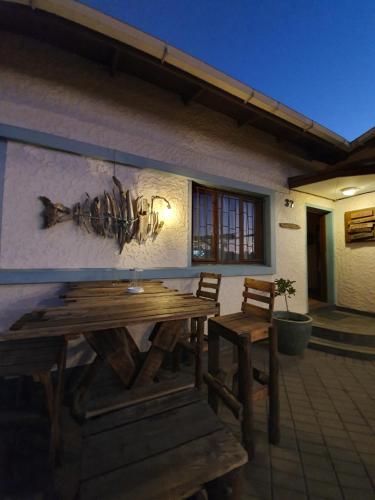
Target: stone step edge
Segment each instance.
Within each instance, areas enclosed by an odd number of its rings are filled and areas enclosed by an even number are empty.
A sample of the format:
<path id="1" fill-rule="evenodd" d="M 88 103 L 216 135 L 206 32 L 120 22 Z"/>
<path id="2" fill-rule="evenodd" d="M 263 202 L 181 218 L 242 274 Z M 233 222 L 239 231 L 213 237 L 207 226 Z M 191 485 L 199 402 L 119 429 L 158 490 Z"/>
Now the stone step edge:
<path id="1" fill-rule="evenodd" d="M 324 339 L 329 341 L 333 341 L 355 346 L 360 346 L 375 347 L 375 334 L 361 333 L 348 332 L 341 330 L 324 327 L 318 325 L 313 323 L 312 327 L 313 337 Z"/>
<path id="2" fill-rule="evenodd" d="M 360 359 L 375 360 L 375 348 L 369 347 L 357 346 L 349 345 L 344 343 L 333 341 L 328 341 L 328 340 L 312 336 L 309 343 L 308 347 L 313 349 L 322 351 L 338 355 L 354 358 Z"/>

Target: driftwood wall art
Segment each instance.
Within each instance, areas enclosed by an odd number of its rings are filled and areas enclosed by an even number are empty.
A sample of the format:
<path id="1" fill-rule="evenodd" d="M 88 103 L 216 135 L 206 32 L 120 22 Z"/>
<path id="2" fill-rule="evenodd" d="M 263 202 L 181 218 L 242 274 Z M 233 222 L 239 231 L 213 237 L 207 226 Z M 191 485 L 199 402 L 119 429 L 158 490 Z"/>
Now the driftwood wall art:
<path id="1" fill-rule="evenodd" d="M 370 242 L 375 241 L 375 207 L 369 208 L 358 211 L 350 211 L 345 213 L 345 239 L 346 243 L 365 242 Z"/>
<path id="2" fill-rule="evenodd" d="M 116 239 L 121 254 L 126 243 L 130 243 L 134 239 L 141 243 L 149 239 L 155 240 L 164 225 L 164 221 L 161 220 L 158 212 L 154 211 L 154 199 L 163 199 L 170 209 L 169 201 L 159 196 L 152 196 L 150 204 L 143 196 L 133 199 L 130 190 L 125 192 L 121 183 L 117 178 L 113 176 L 114 187 L 111 193 L 104 191 L 103 195 L 92 198 L 86 193 L 86 197 L 83 203 L 78 202 L 71 209 L 59 203 L 52 203 L 50 199 L 44 196 L 39 197 L 45 207 L 42 213 L 43 221 L 43 228 L 49 228 L 59 223 L 71 220 L 89 233 L 93 232 L 99 236 Z"/>

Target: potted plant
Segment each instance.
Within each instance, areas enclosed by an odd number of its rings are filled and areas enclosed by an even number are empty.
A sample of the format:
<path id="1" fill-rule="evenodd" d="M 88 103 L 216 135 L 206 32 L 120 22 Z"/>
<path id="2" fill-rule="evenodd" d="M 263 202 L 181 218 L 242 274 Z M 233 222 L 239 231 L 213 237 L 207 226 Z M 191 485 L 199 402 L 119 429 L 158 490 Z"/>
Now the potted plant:
<path id="1" fill-rule="evenodd" d="M 295 282 L 288 279 L 280 278 L 275 280 L 276 288 L 276 296 L 283 296 L 285 300 L 286 311 L 276 311 L 272 314 L 276 325 L 278 334 L 278 348 L 280 353 L 291 355 L 297 355 L 302 353 L 307 346 L 311 336 L 312 326 L 312 318 L 306 314 L 302 314 L 289 311 L 288 300 L 297 293 L 294 287 Z"/>

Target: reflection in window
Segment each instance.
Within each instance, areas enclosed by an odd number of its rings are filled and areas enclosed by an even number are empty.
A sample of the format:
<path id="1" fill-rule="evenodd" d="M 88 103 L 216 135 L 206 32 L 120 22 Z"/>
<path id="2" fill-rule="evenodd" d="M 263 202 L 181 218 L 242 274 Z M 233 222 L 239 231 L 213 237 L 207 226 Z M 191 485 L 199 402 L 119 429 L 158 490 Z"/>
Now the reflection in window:
<path id="1" fill-rule="evenodd" d="M 232 263 L 263 262 L 262 219 L 263 211 L 263 203 L 261 198 L 253 198 L 242 194 L 226 192 L 193 184 L 193 239 L 192 244 L 193 262 Z"/>

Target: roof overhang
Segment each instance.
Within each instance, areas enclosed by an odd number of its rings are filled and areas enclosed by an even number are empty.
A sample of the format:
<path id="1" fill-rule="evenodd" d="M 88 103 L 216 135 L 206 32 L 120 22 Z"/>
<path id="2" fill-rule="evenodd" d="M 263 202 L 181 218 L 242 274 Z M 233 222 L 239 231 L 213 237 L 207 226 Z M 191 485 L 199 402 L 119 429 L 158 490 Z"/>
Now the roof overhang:
<path id="1" fill-rule="evenodd" d="M 112 74 L 119 72 L 129 73 L 133 75 L 181 96 L 183 103 L 188 104 L 193 101 L 230 117 L 240 126 L 250 125 L 272 136 L 277 142 L 277 147 L 309 161 L 313 160 L 333 164 L 346 158 L 350 150 L 350 144 L 345 139 L 297 112 L 226 75 L 177 49 L 122 22 L 73 0 L 0 0 L 0 29 L 32 37 L 106 66 Z"/>
<path id="2" fill-rule="evenodd" d="M 356 187 L 356 195 L 358 195 L 375 191 L 375 147 L 368 142 L 366 146 L 353 152 L 346 161 L 340 162 L 334 166 L 325 169 L 315 173 L 290 177 L 288 180 L 289 188 L 334 200 L 344 199 L 345 197 L 342 192 L 343 189 L 350 187 Z"/>

